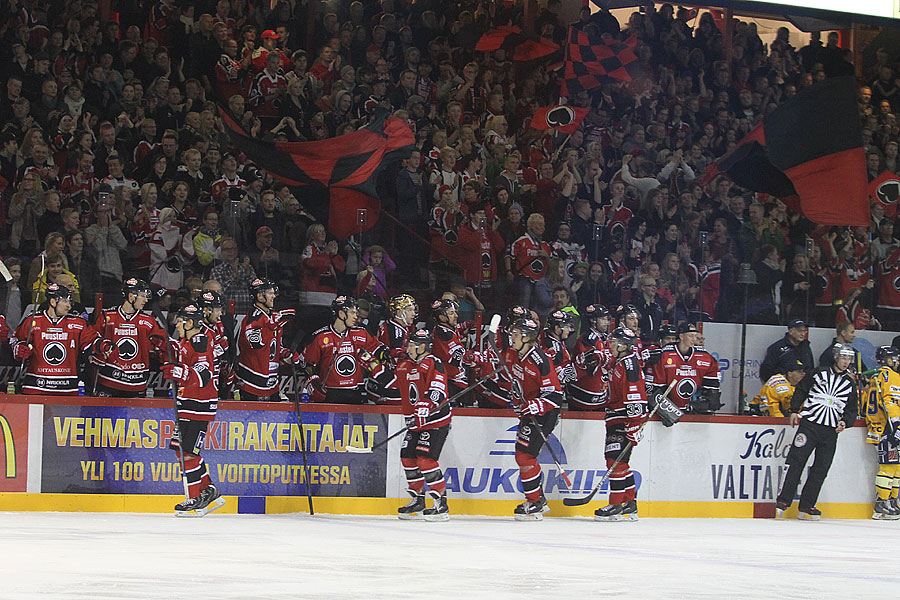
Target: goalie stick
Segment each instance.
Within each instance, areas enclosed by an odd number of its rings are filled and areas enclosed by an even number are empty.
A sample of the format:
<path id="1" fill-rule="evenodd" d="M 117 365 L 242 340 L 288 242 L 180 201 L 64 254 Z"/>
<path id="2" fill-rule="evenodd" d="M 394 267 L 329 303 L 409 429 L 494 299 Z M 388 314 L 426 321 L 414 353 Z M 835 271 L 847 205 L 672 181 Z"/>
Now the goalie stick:
<path id="1" fill-rule="evenodd" d="M 588 496 L 581 498 L 564 498 L 563 502 L 565 506 L 579 506 L 589 503 L 610 477 L 616 466 L 621 462 L 623 458 L 633 445 L 633 441 L 628 441 L 625 447 L 607 470 L 605 475 L 589 494 Z M 657 402 L 654 407 L 648 415 L 646 420 L 641 425 L 641 431 L 660 407 L 661 403 Z M 662 394 L 664 396 L 668 396 L 678 380 L 674 379 Z"/>

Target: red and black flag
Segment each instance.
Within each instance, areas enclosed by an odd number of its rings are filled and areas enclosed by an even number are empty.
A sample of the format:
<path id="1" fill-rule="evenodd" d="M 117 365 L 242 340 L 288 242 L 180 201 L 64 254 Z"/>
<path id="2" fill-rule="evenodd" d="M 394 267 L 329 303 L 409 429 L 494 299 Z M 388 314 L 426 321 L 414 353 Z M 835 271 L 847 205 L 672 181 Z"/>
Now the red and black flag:
<path id="1" fill-rule="evenodd" d="M 490 30 L 481 36 L 474 50 L 485 52 L 491 52 L 502 48 L 506 50 L 510 60 L 522 62 L 540 59 L 550 55 L 559 50 L 559 46 L 550 40 L 540 37 L 527 35 L 517 26 L 502 26 Z"/>
<path id="2" fill-rule="evenodd" d="M 416 139 L 405 122 L 390 115 L 386 109 L 376 110 L 371 123 L 362 129 L 337 137 L 314 142 L 267 142 L 250 137 L 243 129 L 223 108 L 219 110 L 230 138 L 237 148 L 260 168 L 264 169 L 277 179 L 292 187 L 306 187 L 306 199 L 319 197 L 328 203 L 328 231 L 341 239 L 375 225 L 382 207 L 376 191 L 376 180 L 379 173 L 390 164 L 410 156 Z M 367 209 L 365 224 L 358 220 L 358 209 Z"/>
<path id="3" fill-rule="evenodd" d="M 609 78 L 621 81 L 631 81 L 633 73 L 639 64 L 635 49 L 637 45 L 637 39 L 634 35 L 623 41 L 611 37 L 603 38 L 592 28 L 580 29 L 570 26 L 565 56 L 562 86 L 562 95 L 571 96 L 581 91 L 589 90 L 598 87 Z"/>
<path id="4" fill-rule="evenodd" d="M 545 130 L 554 129 L 567 134 L 573 134 L 578 128 L 590 109 L 586 108 L 567 106 L 559 106 L 548 106 L 539 108 L 535 113 L 531 121 L 530 126 L 535 129 L 540 130 Z"/>
<path id="5" fill-rule="evenodd" d="M 790 207 L 815 223 L 825 225 L 867 226 L 869 222 L 868 185 L 858 108 L 856 82 L 850 76 L 830 78 L 802 91 L 772 112 L 734 148 L 721 158 L 703 176 L 707 181 L 715 171 L 727 174 L 738 186 L 779 197 Z"/>

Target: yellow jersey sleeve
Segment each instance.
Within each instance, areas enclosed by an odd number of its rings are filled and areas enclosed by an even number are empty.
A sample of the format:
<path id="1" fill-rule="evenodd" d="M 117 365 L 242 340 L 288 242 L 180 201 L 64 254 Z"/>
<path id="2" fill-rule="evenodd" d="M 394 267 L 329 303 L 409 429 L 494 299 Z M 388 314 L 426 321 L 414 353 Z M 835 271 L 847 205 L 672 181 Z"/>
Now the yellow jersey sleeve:
<path id="1" fill-rule="evenodd" d="M 764 392 L 769 411 L 769 416 L 778 417 L 783 417 L 790 411 L 790 403 L 793 395 L 794 389 L 783 375 L 777 374 L 771 377 L 766 383 L 761 394 Z"/>

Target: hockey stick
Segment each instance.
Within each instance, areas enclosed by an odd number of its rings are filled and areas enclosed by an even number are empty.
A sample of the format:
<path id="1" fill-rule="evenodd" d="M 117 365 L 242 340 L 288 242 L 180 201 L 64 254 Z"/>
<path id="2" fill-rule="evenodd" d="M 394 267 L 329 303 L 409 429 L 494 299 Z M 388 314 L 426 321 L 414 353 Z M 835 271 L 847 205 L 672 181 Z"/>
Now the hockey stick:
<path id="1" fill-rule="evenodd" d="M 26 338 L 26 344 L 30 349 L 31 345 L 32 330 L 35 324 L 35 316 L 38 307 L 37 296 L 37 292 L 33 292 L 32 295 L 33 302 L 31 315 L 29 316 L 30 322 Z M 19 372 L 16 383 L 16 389 L 20 394 L 22 391 L 22 385 L 25 373 L 25 364 L 27 359 L 22 359 Z M 41 271 L 37 280 L 38 284 L 38 290 L 40 290 L 40 282 L 45 273 L 45 255 L 42 251 L 40 255 L 41 259 Z"/>
<path id="2" fill-rule="evenodd" d="M 181 471 L 185 499 L 190 501 L 189 488 L 185 468 L 183 438 L 181 434 L 177 409 L 178 401 L 177 387 L 174 381 L 169 382 L 173 400 L 173 407 L 175 411 L 175 433 L 178 438 L 179 451 L 177 452 Z M 153 306 L 153 315 L 159 322 L 166 334 L 166 338 L 164 341 L 167 351 L 168 362 L 173 364 L 172 348 L 168 338 L 169 334 L 166 320 L 160 308 L 156 297 Z"/>
<path id="3" fill-rule="evenodd" d="M 551 445 L 548 437 L 534 415 L 529 415 L 533 426 L 537 429 L 543 440 L 555 464 L 559 470 L 563 479 L 570 488 L 572 485 L 571 481 L 561 464 L 559 459 Z M 500 358 L 501 365 L 501 370 L 505 370 L 512 383 L 513 377 L 510 371 L 498 349 L 494 338 L 500 322 L 501 318 L 500 314 L 495 314 L 492 318 L 489 327 L 488 341 L 493 352 Z"/>
<path id="4" fill-rule="evenodd" d="M 625 447 L 620 453 L 613 463 L 607 470 L 604 476 L 601 480 L 586 497 L 580 498 L 564 498 L 563 503 L 567 506 L 579 506 L 589 503 L 610 477 L 615 468 L 622 460 L 633 445 L 633 441 L 628 441 Z M 641 431 L 657 411 L 661 404 L 657 403 L 648 415 L 646 420 L 641 425 Z M 678 380 L 674 379 L 662 394 L 664 396 L 668 396 Z"/>
<path id="5" fill-rule="evenodd" d="M 300 448 L 302 456 L 306 481 L 306 487 L 309 511 L 311 516 L 315 515 L 310 485 L 310 470 L 307 453 L 300 398 L 299 379 L 297 371 L 297 364 L 292 364 L 292 373 L 294 392 L 294 400 L 300 431 Z M 290 349 L 293 354 L 302 339 L 304 332 L 300 328 L 296 333 Z"/>
<path id="6" fill-rule="evenodd" d="M 436 414 L 441 411 L 444 407 L 471 391 L 502 369 L 497 368 L 468 387 L 458 392 L 441 403 L 430 412 L 429 416 Z M 358 454 L 370 454 L 376 449 L 386 444 L 391 440 L 395 438 L 409 430 L 411 426 L 405 426 L 384 440 L 374 445 L 370 448 L 355 446 L 345 446 L 346 452 Z"/>

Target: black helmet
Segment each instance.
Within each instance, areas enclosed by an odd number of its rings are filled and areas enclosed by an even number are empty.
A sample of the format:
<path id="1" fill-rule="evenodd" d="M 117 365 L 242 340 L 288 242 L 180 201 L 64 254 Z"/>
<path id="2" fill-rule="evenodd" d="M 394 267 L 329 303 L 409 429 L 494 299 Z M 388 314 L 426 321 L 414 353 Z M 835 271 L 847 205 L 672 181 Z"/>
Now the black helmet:
<path id="1" fill-rule="evenodd" d="M 48 300 L 53 299 L 65 299 L 71 301 L 72 299 L 72 292 L 66 287 L 55 283 L 51 283 L 47 286 L 46 293 L 46 297 Z"/>
<path id="2" fill-rule="evenodd" d="M 407 340 L 407 344 L 413 343 L 418 345 L 423 344 L 431 345 L 433 341 L 433 337 L 431 332 L 425 329 L 419 329 L 410 333 Z"/>
<path id="3" fill-rule="evenodd" d="M 616 318 L 617 322 L 621 324 L 624 320 L 627 315 L 633 314 L 639 321 L 642 315 L 638 309 L 632 304 L 627 304 L 622 306 L 619 306 L 616 312 Z"/>
<path id="4" fill-rule="evenodd" d="M 143 292 L 150 296 L 152 292 L 150 285 L 144 280 L 131 277 L 123 282 L 123 294 L 127 300 L 128 294 L 132 293 L 136 295 Z"/>
<path id="5" fill-rule="evenodd" d="M 357 300 L 354 297 L 345 295 L 339 295 L 332 301 L 331 306 L 332 312 L 334 317 L 337 317 L 339 311 L 347 311 L 358 308 Z"/>
<path id="6" fill-rule="evenodd" d="M 271 288 L 277 296 L 279 290 L 278 286 L 272 281 L 267 279 L 255 278 L 249 285 L 249 291 L 254 300 L 258 294 L 262 294 Z"/>
<path id="7" fill-rule="evenodd" d="M 436 318 L 439 316 L 447 316 L 447 312 L 452 308 L 458 310 L 459 306 L 455 301 L 448 299 L 438 299 L 433 302 L 431 306 L 432 313 Z"/>
<path id="8" fill-rule="evenodd" d="M 547 317 L 547 329 L 552 330 L 553 327 L 563 327 L 567 326 L 572 327 L 574 326 L 574 316 L 571 312 L 560 310 L 555 310 Z"/>
<path id="9" fill-rule="evenodd" d="M 687 333 L 698 333 L 699 331 L 698 327 L 694 323 L 684 322 L 679 325 L 677 329 L 677 334 L 679 335 Z"/>
<path id="10" fill-rule="evenodd" d="M 876 351 L 876 360 L 879 365 L 885 365 L 889 359 L 894 358 L 900 358 L 900 353 L 897 349 L 892 346 L 880 346 Z"/>
<path id="11" fill-rule="evenodd" d="M 539 331 L 539 323 L 530 317 L 515 320 L 507 329 L 509 333 L 515 330 L 519 331 L 530 340 L 532 341 L 536 339 Z"/>
<path id="12" fill-rule="evenodd" d="M 659 331 L 659 338 L 661 339 L 671 337 L 676 338 L 677 334 L 675 327 L 671 324 L 665 323 L 660 326 Z"/>
<path id="13" fill-rule="evenodd" d="M 590 320 L 600 318 L 609 317 L 609 313 L 608 309 L 604 306 L 600 304 L 590 304 L 585 309 L 585 317 Z"/>
<path id="14" fill-rule="evenodd" d="M 199 297 L 197 302 L 200 307 L 205 308 L 224 308 L 224 300 L 220 293 L 213 290 L 205 290 Z"/>
<path id="15" fill-rule="evenodd" d="M 617 328 L 611 333 L 610 338 L 618 340 L 622 344 L 631 347 L 637 342 L 637 337 L 634 331 L 626 327 L 621 326 Z"/>
<path id="16" fill-rule="evenodd" d="M 188 304 L 177 311 L 177 317 L 187 320 L 191 320 L 197 323 L 203 318 L 203 312 L 201 308 L 195 304 Z"/>
<path id="17" fill-rule="evenodd" d="M 529 310 L 525 307 L 521 305 L 513 305 L 507 310 L 506 317 L 506 322 L 509 324 L 519 319 L 526 318 L 529 316 Z"/>

